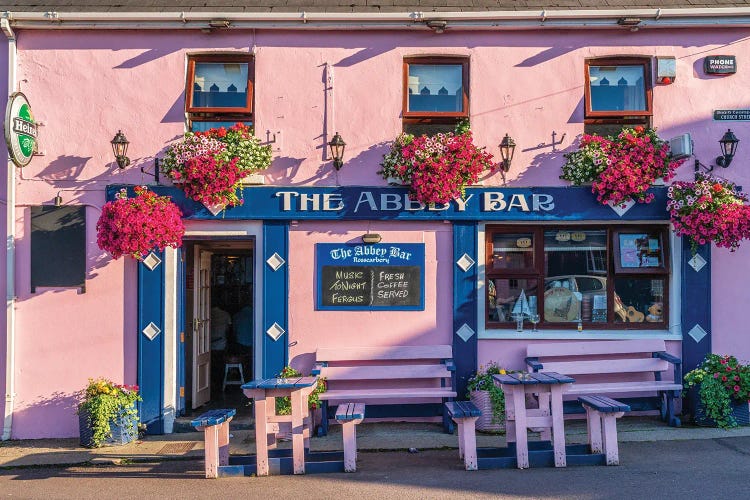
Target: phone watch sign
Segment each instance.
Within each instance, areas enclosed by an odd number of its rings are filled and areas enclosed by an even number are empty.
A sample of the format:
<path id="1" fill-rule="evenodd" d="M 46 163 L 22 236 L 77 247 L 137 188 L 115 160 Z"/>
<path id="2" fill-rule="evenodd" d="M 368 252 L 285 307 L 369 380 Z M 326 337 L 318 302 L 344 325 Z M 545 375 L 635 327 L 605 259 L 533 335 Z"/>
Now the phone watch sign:
<path id="1" fill-rule="evenodd" d="M 8 102 L 4 124 L 5 138 L 8 150 L 12 160 L 18 167 L 23 167 L 29 164 L 37 147 L 37 126 L 33 118 L 30 105 L 26 97 L 23 93 L 18 92 L 11 95 Z"/>

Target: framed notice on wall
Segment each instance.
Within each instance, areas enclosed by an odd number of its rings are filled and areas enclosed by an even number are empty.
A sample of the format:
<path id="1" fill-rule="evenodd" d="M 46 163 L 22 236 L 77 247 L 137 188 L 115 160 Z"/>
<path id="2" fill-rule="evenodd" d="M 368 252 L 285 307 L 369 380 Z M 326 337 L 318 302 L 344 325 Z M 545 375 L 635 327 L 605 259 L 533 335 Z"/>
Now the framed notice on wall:
<path id="1" fill-rule="evenodd" d="M 424 244 L 405 243 L 371 244 L 316 244 L 316 310 L 424 310 L 424 269 L 425 255 Z"/>

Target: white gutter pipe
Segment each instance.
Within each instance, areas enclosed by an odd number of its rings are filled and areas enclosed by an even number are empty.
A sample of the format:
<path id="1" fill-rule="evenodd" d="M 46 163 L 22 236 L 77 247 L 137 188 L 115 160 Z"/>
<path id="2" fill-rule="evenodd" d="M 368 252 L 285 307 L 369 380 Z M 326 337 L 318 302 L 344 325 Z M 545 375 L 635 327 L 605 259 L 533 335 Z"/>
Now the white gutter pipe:
<path id="1" fill-rule="evenodd" d="M 15 184 L 16 180 L 16 167 L 8 156 L 6 163 L 7 174 L 6 215 L 6 316 L 5 381 L 4 414 L 2 440 L 11 440 L 11 433 L 15 399 L 14 386 L 15 364 L 15 283 L 14 279 L 15 269 L 15 218 L 16 196 Z M 17 51 L 15 35 L 7 19 L 0 19 L 0 27 L 8 40 L 8 89 L 12 94 L 17 88 L 16 75 L 17 63 L 16 59 Z"/>
<path id="2" fill-rule="evenodd" d="M 447 29 L 537 29 L 618 28 L 635 30 L 643 28 L 750 27 L 750 7 L 732 7 L 728 8 L 646 9 L 509 11 L 457 12 L 337 13 L 307 12 L 270 13 L 226 12 L 57 12 L 4 12 L 2 16 L 10 21 L 12 27 L 18 29 L 226 29 L 220 21 L 229 21 L 228 28 L 305 29 L 407 29 L 411 28 L 430 29 L 427 23 L 436 20 L 447 21 Z M 637 21 L 637 26 L 620 24 L 624 18 Z"/>

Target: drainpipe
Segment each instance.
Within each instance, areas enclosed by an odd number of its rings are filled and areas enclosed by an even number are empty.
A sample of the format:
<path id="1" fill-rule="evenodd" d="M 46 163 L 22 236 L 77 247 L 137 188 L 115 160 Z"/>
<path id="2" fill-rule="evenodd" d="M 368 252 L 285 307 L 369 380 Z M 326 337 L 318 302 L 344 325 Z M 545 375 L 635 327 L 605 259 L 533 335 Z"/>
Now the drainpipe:
<path id="1" fill-rule="evenodd" d="M 7 162 L 6 225 L 6 338 L 5 361 L 6 370 L 5 379 L 4 415 L 2 441 L 11 439 L 11 433 L 15 398 L 14 389 L 14 366 L 15 358 L 14 354 L 15 328 L 15 286 L 14 282 L 15 260 L 15 218 L 16 196 L 15 188 L 16 178 L 16 167 L 8 157 Z M 8 89 L 10 93 L 16 91 L 16 59 L 17 51 L 15 35 L 7 19 L 0 19 L 0 27 L 8 40 Z"/>

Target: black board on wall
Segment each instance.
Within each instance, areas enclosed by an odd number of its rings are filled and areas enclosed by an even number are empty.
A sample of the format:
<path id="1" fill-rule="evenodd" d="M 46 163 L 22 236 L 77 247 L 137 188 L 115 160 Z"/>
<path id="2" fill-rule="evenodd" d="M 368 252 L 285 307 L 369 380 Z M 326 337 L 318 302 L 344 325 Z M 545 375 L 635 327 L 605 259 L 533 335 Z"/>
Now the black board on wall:
<path id="1" fill-rule="evenodd" d="M 64 207 L 46 206 L 33 206 L 31 210 L 31 292 L 36 292 L 36 287 L 80 287 L 85 293 L 86 235 L 85 206 L 68 206 Z"/>
<path id="2" fill-rule="evenodd" d="M 419 266 L 322 266 L 322 302 L 323 306 L 369 306 L 376 307 L 421 306 L 421 281 L 422 271 Z"/>

